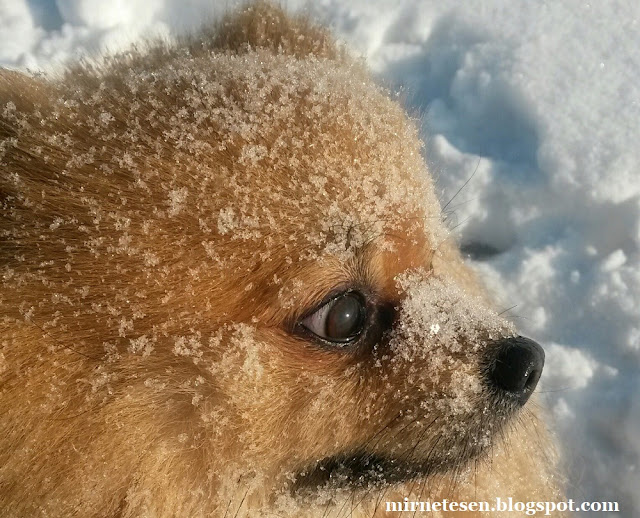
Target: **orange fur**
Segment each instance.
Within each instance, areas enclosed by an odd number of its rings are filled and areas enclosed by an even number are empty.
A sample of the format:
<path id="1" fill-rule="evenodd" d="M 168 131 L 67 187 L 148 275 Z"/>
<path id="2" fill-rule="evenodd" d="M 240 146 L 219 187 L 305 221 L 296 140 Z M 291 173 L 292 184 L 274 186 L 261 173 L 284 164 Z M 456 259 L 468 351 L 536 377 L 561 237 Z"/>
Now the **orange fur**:
<path id="1" fill-rule="evenodd" d="M 74 66 L 58 81 L 0 72 L 0 273 L 0 506 L 5 517 L 50 517 L 347 516 L 384 516 L 382 500 L 422 499 L 481 500 L 501 496 L 524 500 L 554 500 L 560 496 L 552 451 L 531 403 L 505 424 L 487 425 L 481 417 L 484 393 L 451 388 L 458 376 L 471 383 L 480 376 L 480 355 L 491 346 L 486 336 L 506 336 L 511 328 L 477 299 L 449 302 L 482 291 L 446 236 L 415 128 L 403 112 L 324 31 L 261 2 L 177 46 L 158 45 L 110 59 L 101 65 Z M 357 287 L 396 312 L 395 331 L 383 332 L 374 348 L 332 349 L 297 333 L 296 323 L 334 290 Z M 362 450 L 414 460 L 432 459 L 436 473 L 374 488 L 296 489 L 296 484 L 319 458 Z M 412 301 L 432 300 L 432 288 L 444 294 L 443 310 L 464 319 L 452 332 L 455 353 L 421 333 Z M 480 452 L 467 453 L 481 437 L 489 442 Z M 435 358 L 445 359 L 436 371 Z"/>

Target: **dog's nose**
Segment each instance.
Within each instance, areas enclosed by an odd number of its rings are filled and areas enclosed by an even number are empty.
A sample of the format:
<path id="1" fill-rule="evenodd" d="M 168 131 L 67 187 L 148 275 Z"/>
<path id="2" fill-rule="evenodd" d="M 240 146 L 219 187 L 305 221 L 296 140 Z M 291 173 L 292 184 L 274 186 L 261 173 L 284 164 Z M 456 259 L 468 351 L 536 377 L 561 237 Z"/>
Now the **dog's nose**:
<path id="1" fill-rule="evenodd" d="M 528 399 L 535 388 L 542 372 L 545 354 L 541 346 L 532 340 L 521 336 L 503 339 L 498 345 L 497 353 L 491 366 L 489 373 L 491 381 L 494 385 L 516 398 L 520 404 L 524 404 Z"/>

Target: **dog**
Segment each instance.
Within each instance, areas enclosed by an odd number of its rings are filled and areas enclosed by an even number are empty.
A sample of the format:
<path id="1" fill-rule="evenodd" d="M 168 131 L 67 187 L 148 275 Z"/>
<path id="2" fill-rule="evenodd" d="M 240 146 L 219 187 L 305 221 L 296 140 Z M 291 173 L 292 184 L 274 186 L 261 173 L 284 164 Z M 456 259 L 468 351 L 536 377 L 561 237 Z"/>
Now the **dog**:
<path id="1" fill-rule="evenodd" d="M 57 517 L 398 516 L 384 502 L 505 500 L 552 501 L 562 498 L 562 481 L 541 412 L 529 400 L 543 368 L 544 351 L 497 314 L 450 238 L 423 157 L 415 125 L 396 101 L 323 29 L 266 3 L 256 3 L 176 44 L 157 43 L 97 62 L 71 66 L 59 79 L 2 70 L 0 78 L 0 311 L 0 506 L 5 517 Z"/>

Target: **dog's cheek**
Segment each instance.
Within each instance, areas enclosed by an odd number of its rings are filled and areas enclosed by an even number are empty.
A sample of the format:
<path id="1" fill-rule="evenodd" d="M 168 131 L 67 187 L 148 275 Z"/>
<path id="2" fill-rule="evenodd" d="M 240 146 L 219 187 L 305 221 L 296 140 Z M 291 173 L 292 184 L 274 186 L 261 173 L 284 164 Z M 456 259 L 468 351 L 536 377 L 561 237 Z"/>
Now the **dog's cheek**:
<path id="1" fill-rule="evenodd" d="M 336 449 L 352 443 L 362 432 L 357 432 L 365 416 L 358 404 L 362 404 L 360 368 L 345 355 L 312 349 L 304 350 L 295 340 L 268 329 L 262 329 L 244 324 L 229 326 L 220 338 L 218 346 L 224 349 L 209 369 L 210 382 L 216 384 L 218 396 L 213 406 L 207 410 L 225 418 L 216 420 L 211 429 L 222 447 L 242 452 L 242 461 L 247 467 L 259 465 L 270 471 L 278 472 L 295 469 L 302 463 L 334 453 Z"/>

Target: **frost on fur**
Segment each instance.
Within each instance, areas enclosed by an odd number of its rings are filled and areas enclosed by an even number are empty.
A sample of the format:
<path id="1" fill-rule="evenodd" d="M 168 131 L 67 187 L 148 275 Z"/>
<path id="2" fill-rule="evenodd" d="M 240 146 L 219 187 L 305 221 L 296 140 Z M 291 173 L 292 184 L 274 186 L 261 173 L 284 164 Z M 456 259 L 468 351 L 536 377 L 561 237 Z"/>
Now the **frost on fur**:
<path id="1" fill-rule="evenodd" d="M 222 23 L 217 33 L 199 35 L 173 48 L 161 45 L 107 59 L 100 65 L 76 67 L 58 81 L 1 72 L 0 165 L 0 270 L 2 277 L 0 335 L 0 505 L 9 516 L 218 516 L 230 515 L 339 516 L 346 508 L 372 516 L 381 490 L 444 494 L 448 478 L 466 480 L 462 488 L 487 486 L 489 492 L 515 476 L 532 495 L 547 495 L 551 466 L 538 465 L 543 447 L 519 446 L 516 468 L 508 468 L 509 456 L 497 448 L 499 435 L 510 431 L 511 406 L 495 404 L 495 396 L 482 382 L 485 355 L 497 340 L 515 335 L 514 328 L 468 292 L 477 289 L 446 237 L 415 129 L 400 107 L 328 39 L 325 33 L 261 3 Z M 367 301 L 371 326 L 356 346 L 332 347 L 300 332 L 299 321 L 330 295 L 357 289 Z M 471 473 L 471 464 L 490 455 L 497 468 Z M 533 419 L 514 440 L 539 432 Z"/>

